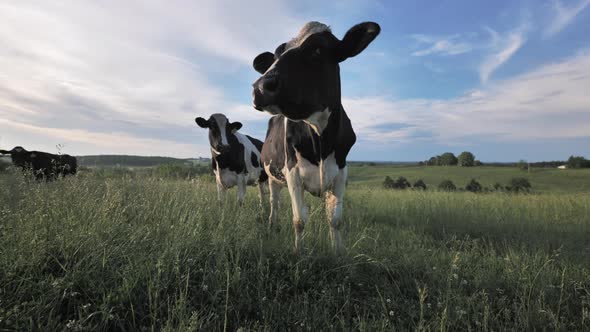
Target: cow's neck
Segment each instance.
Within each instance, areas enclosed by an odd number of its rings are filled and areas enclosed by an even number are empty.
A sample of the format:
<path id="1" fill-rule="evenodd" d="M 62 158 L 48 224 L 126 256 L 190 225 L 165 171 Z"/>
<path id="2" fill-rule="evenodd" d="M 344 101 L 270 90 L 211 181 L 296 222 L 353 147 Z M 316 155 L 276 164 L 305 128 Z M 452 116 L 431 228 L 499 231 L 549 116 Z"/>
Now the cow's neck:
<path id="1" fill-rule="evenodd" d="M 321 137 L 324 131 L 328 125 L 330 119 L 330 115 L 334 112 L 334 108 L 326 107 L 325 109 L 319 112 L 316 112 L 306 120 L 303 121 L 307 124 L 314 130 L 317 135 Z"/>

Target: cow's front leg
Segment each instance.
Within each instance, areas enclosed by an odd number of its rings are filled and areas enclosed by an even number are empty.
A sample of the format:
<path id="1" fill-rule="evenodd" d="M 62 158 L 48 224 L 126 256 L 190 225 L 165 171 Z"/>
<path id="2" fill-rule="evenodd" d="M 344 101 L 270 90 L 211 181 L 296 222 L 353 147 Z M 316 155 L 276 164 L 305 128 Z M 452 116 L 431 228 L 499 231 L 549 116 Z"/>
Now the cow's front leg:
<path id="1" fill-rule="evenodd" d="M 279 207 L 280 192 L 282 187 L 281 183 L 270 178 L 269 177 L 268 184 L 269 182 L 270 200 L 270 210 L 269 223 L 269 227 L 271 227 L 276 223 L 277 215 Z"/>
<path id="2" fill-rule="evenodd" d="M 259 207 L 262 212 L 264 209 L 264 203 L 263 198 L 265 194 L 268 180 L 263 182 L 259 181 L 257 187 L 258 185 L 259 203 Z"/>
<path id="3" fill-rule="evenodd" d="M 330 236 L 332 245 L 336 253 L 339 254 L 343 253 L 344 248 L 342 242 L 340 231 L 342 215 L 343 199 L 347 177 L 347 167 L 343 167 L 339 172 L 335 178 L 332 191 L 326 193 L 326 213 L 330 229 Z"/>
<path id="4" fill-rule="evenodd" d="M 243 206 L 247 188 L 247 180 L 246 175 L 242 174 L 238 174 L 237 179 L 238 194 L 237 199 L 239 206 Z"/>
<path id="5" fill-rule="evenodd" d="M 308 219 L 308 212 L 304 200 L 304 190 L 302 180 L 298 168 L 296 166 L 287 172 L 287 183 L 291 200 L 293 213 L 293 222 L 295 234 L 295 252 L 299 253 L 303 251 L 303 231 Z"/>

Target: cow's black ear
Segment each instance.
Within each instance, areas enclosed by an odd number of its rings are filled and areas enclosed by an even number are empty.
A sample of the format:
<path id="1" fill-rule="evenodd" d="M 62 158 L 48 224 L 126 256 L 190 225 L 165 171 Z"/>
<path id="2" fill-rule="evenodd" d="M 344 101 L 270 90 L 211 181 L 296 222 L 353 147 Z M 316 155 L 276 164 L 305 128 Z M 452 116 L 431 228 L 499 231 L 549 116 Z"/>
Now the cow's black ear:
<path id="1" fill-rule="evenodd" d="M 349 29 L 340 43 L 336 53 L 338 62 L 344 61 L 345 59 L 356 56 L 364 50 L 377 36 L 380 32 L 380 27 L 377 23 L 371 22 L 365 22 L 356 25 Z"/>
<path id="2" fill-rule="evenodd" d="M 238 122 L 232 122 L 230 125 L 230 127 L 231 133 L 235 133 L 237 131 L 242 127 L 242 123 Z"/>
<path id="3" fill-rule="evenodd" d="M 274 55 L 269 52 L 265 52 L 260 54 L 254 59 L 253 64 L 254 69 L 261 74 L 264 74 L 270 67 L 274 62 Z"/>
<path id="4" fill-rule="evenodd" d="M 196 124 L 203 128 L 209 128 L 209 121 L 201 117 L 197 117 L 195 120 Z"/>

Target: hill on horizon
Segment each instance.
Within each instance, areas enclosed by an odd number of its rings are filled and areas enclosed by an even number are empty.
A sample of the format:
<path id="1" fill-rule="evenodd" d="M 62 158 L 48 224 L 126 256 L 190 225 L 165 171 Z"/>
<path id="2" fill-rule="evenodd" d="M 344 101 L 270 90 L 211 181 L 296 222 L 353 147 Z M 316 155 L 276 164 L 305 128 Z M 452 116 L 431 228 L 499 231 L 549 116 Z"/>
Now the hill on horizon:
<path id="1" fill-rule="evenodd" d="M 210 159 L 201 157 L 191 158 L 178 158 L 158 156 L 147 156 L 125 155 L 89 155 L 87 156 L 76 156 L 79 165 L 89 167 L 99 167 L 120 166 L 143 167 L 155 166 L 165 164 L 180 164 L 204 162 L 208 161 Z"/>

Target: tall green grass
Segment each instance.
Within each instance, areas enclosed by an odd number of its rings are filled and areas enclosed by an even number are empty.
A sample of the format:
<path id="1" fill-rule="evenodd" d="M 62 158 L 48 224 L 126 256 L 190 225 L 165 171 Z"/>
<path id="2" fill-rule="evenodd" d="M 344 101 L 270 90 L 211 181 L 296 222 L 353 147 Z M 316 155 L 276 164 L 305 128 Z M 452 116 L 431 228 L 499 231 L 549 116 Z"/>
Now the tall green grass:
<path id="1" fill-rule="evenodd" d="M 552 194 L 526 195 L 391 191 L 352 186 L 347 193 L 344 210 L 346 254 L 338 258 L 331 253 L 323 205 L 309 196 L 311 219 L 305 230 L 306 253 L 300 256 L 293 255 L 293 233 L 288 195 L 284 189 L 278 228 L 268 230 L 265 215 L 259 209 L 254 188 L 248 192 L 245 208 L 238 208 L 233 189 L 224 208 L 217 203 L 214 184 L 207 179 L 192 182 L 145 177 L 107 177 L 90 175 L 48 183 L 29 182 L 20 177 L 0 177 L 0 328 L 20 330 L 236 330 L 240 328 L 256 330 L 334 330 L 349 329 L 372 330 L 410 329 L 425 330 L 522 330 L 527 329 L 590 330 L 590 194 Z"/>

